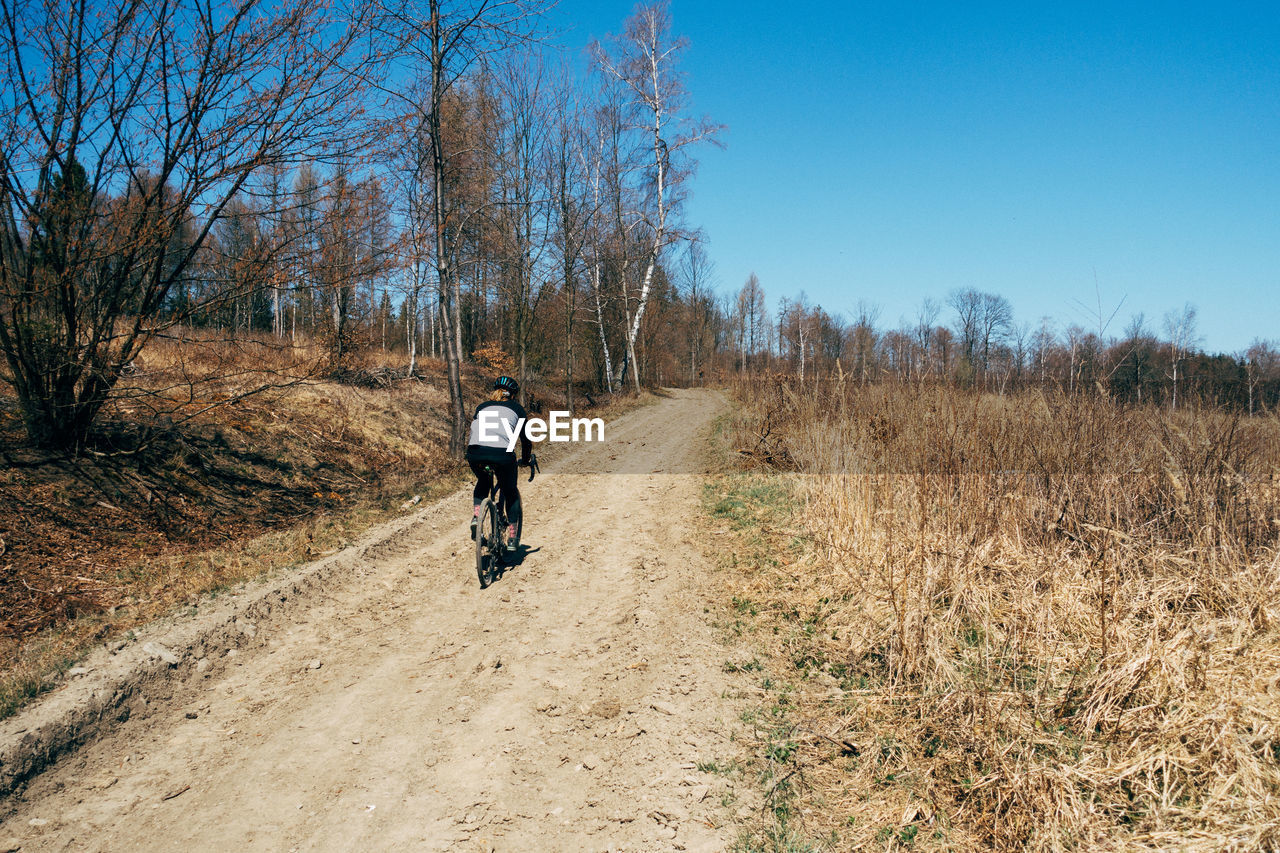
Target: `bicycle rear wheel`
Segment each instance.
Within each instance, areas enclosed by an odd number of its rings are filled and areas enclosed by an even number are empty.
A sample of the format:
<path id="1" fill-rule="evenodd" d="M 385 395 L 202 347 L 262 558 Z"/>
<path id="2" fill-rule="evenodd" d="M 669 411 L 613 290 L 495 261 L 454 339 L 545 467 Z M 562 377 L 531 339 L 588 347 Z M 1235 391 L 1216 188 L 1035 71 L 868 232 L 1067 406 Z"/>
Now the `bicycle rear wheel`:
<path id="1" fill-rule="evenodd" d="M 497 551 L 501 547 L 496 508 L 491 500 L 486 499 L 481 503 L 476 539 L 476 570 L 480 586 L 483 590 L 489 585 L 496 567 Z"/>

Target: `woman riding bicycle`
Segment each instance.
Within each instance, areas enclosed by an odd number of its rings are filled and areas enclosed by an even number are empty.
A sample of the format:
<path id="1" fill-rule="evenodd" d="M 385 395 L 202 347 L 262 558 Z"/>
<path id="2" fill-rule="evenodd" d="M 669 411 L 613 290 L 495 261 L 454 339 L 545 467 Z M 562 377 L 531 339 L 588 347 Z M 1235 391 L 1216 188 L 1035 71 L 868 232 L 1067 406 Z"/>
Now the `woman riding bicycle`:
<path id="1" fill-rule="evenodd" d="M 517 482 L 517 466 L 529 464 L 533 444 L 522 430 L 528 414 L 514 398 L 520 388 L 515 379 L 501 375 L 495 382 L 491 399 L 478 405 L 472 421 L 466 457 L 477 480 L 473 492 L 473 515 L 471 523 L 471 537 L 475 539 L 480 506 L 491 490 L 496 476 L 504 511 L 508 520 L 508 552 L 514 552 L 519 548 L 517 539 L 522 519 L 522 511 Z M 519 463 L 514 452 L 506 448 L 518 428 L 520 432 L 521 453 Z"/>

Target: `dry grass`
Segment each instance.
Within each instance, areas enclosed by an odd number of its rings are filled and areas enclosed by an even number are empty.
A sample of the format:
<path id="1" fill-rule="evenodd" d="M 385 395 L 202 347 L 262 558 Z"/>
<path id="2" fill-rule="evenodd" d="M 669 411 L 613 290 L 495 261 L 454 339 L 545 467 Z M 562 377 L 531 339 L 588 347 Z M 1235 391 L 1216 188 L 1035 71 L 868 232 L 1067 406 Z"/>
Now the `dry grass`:
<path id="1" fill-rule="evenodd" d="M 770 460 L 774 471 L 729 488 L 723 515 L 769 531 L 736 576 L 735 603 L 761 615 L 773 660 L 795 681 L 784 695 L 786 729 L 772 728 L 766 745 L 790 744 L 771 773 L 797 790 L 789 829 L 836 847 L 1041 850 L 1127 849 L 1254 850 L 1280 848 L 1280 425 L 1275 418 L 1245 419 L 1206 409 L 1175 413 L 1121 408 L 1105 400 L 1036 394 L 1003 399 L 935 388 L 824 386 L 819 394 L 766 382 L 739 389 L 745 404 L 736 439 L 745 456 Z"/>

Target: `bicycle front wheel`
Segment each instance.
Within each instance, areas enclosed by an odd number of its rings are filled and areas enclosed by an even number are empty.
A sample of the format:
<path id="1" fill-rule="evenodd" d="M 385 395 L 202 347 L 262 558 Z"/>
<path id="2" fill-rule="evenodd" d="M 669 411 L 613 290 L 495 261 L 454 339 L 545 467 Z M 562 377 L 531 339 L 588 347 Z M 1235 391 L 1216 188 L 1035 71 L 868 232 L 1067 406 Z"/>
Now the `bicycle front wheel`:
<path id="1" fill-rule="evenodd" d="M 476 538 L 476 570 L 481 590 L 489 585 L 496 564 L 496 554 L 501 545 L 499 538 L 498 522 L 496 508 L 490 499 L 485 499 L 481 505 Z"/>

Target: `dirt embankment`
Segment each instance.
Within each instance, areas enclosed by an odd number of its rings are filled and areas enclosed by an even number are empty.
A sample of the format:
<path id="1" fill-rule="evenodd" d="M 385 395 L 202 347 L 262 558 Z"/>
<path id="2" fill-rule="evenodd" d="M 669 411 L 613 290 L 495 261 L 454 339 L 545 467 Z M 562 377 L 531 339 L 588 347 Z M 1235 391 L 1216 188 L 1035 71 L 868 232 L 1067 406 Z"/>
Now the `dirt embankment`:
<path id="1" fill-rule="evenodd" d="M 243 581 L 233 558 L 252 539 L 270 531 L 304 528 L 296 548 L 289 542 L 289 559 L 307 558 L 306 546 L 332 547 L 314 542 L 317 518 L 341 516 L 355 505 L 384 505 L 425 484 L 427 472 L 449 468 L 443 453 L 443 393 L 430 381 L 401 382 L 378 390 L 317 381 L 229 403 L 177 428 L 107 420 L 93 447 L 72 458 L 26 447 L 12 415 L 0 400 L 0 534 L 6 545 L 0 589 L 0 667 L 11 665 L 16 647 L 38 632 L 79 616 L 101 615 L 104 626 L 128 621 L 132 612 L 149 619 L 207 586 Z M 224 549 L 224 558 L 183 563 L 182 558 Z"/>

